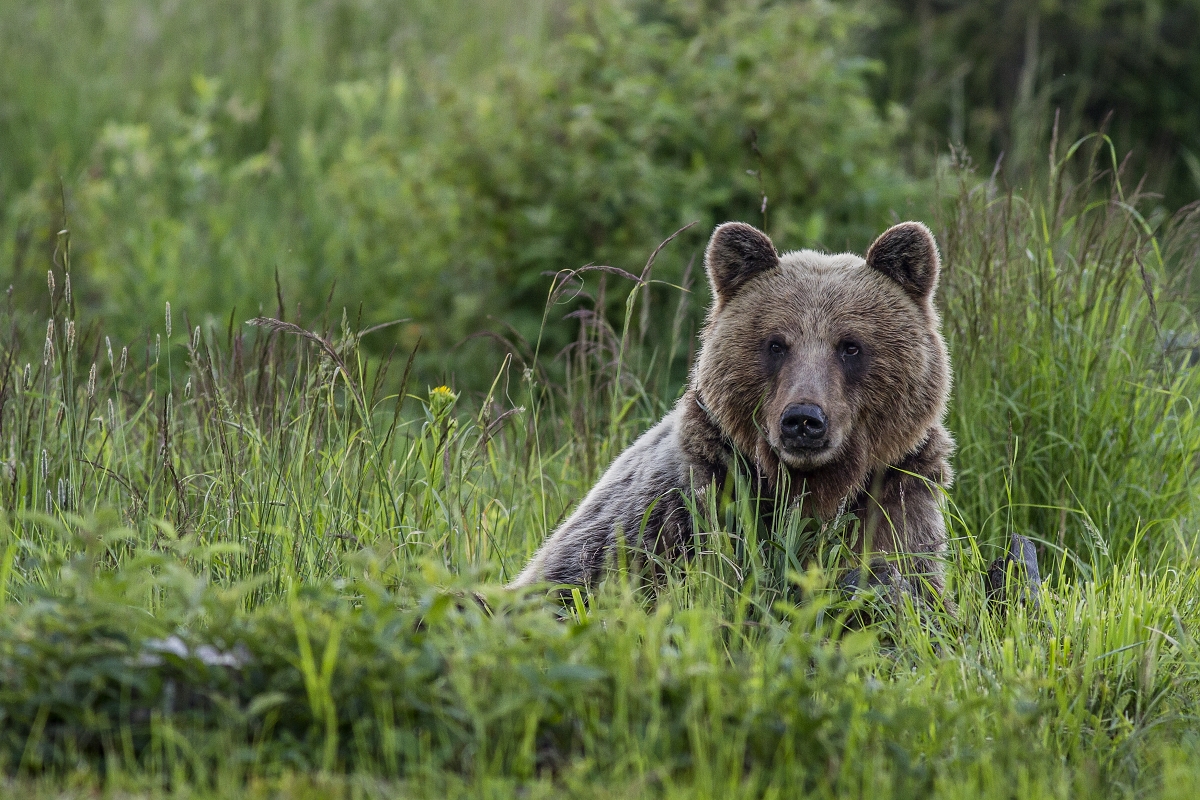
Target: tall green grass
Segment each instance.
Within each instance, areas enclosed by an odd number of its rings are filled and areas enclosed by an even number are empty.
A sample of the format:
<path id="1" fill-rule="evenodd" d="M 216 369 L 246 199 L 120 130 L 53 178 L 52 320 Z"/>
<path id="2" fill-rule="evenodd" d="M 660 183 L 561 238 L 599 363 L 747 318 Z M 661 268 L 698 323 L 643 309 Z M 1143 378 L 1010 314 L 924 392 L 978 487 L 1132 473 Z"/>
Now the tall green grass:
<path id="1" fill-rule="evenodd" d="M 950 426 L 959 439 L 958 482 L 950 494 L 955 617 L 902 605 L 860 630 L 862 603 L 832 592 L 839 533 L 793 518 L 766 532 L 744 500 L 707 528 L 697 556 L 666 575 L 653 595 L 619 576 L 563 605 L 499 590 L 617 453 L 674 401 L 669 365 L 688 351 L 686 327 L 660 342 L 642 314 L 684 320 L 696 301 L 685 291 L 663 308 L 635 281 L 616 327 L 599 314 L 579 313 L 580 337 L 561 354 L 515 339 L 486 393 L 414 385 L 411 352 L 369 359 L 362 342 L 375 333 L 344 313 L 299 323 L 276 317 L 196 324 L 166 310 L 136 349 L 112 348 L 69 289 L 69 233 L 62 233 L 44 307 L 45 337 L 24 334 L 10 306 L 0 378 L 0 436 L 4 449 L 0 538 L 0 762 L 14 791 L 35 796 L 73 785 L 145 792 L 461 796 L 568 793 L 592 796 L 1185 797 L 1200 784 L 1195 706 L 1200 697 L 1194 471 L 1200 447 L 1191 403 L 1200 373 L 1176 347 L 1196 330 L 1171 281 L 1195 261 L 1187 211 L 1174 221 L 1142 218 L 1137 195 L 1100 169 L 1023 195 L 957 172 L 937 230 L 946 259 L 942 304 L 957 373 Z M 982 568 L 1011 531 L 1035 537 L 1048 579 L 1039 609 L 1013 604 L 1005 614 L 985 603 Z M 547 318 L 562 308 L 561 275 L 550 292 Z"/>
<path id="2" fill-rule="evenodd" d="M 1140 186 L 1126 187 L 1111 142 L 1092 136 L 1050 156 L 1050 181 L 1030 196 L 1000 189 L 993 182 L 959 183 L 938 222 L 945 259 L 944 318 L 956 370 L 949 426 L 959 440 L 957 509 L 968 529 L 983 541 L 1005 541 L 1012 531 L 1039 541 L 1050 563 L 1068 561 L 1084 575 L 1113 570 L 1130 551 L 1153 561 L 1168 540 L 1194 538 L 1198 518 L 1200 429 L 1195 402 L 1200 396 L 1194 297 L 1189 291 L 1197 257 L 1200 206 L 1193 204 L 1168 217 L 1155 208 Z"/>

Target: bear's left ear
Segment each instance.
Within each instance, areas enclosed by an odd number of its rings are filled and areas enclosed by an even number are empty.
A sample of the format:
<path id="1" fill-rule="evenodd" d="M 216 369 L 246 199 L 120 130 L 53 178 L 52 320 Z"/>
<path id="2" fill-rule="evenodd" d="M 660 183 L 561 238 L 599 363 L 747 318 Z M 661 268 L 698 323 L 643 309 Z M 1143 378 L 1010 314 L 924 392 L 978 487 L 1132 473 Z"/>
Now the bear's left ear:
<path id="1" fill-rule="evenodd" d="M 754 276 L 779 266 L 779 258 L 772 242 L 766 234 L 749 224 L 738 222 L 729 222 L 718 226 L 713 233 L 705 252 L 705 263 L 715 301 L 718 307 L 729 300 L 741 286 Z"/>
<path id="2" fill-rule="evenodd" d="M 923 300 L 931 296 L 937 284 L 940 267 L 940 260 L 936 243 L 930 230 L 921 222 L 904 222 L 890 228 L 877 238 L 868 251 L 866 258 L 867 266 L 877 270 L 895 281 L 908 293 L 916 299 Z"/>

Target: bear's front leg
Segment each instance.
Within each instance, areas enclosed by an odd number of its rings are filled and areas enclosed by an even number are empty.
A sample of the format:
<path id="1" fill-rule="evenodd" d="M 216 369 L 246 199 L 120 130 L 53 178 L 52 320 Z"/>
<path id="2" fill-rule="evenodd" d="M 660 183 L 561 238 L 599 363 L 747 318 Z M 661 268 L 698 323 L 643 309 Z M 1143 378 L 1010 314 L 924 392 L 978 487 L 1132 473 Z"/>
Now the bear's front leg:
<path id="1" fill-rule="evenodd" d="M 899 570 L 918 591 L 939 599 L 945 590 L 944 567 L 947 539 L 944 517 L 944 491 L 952 481 L 948 459 L 953 447 L 949 434 L 938 425 L 920 445 L 896 464 L 876 469 L 855 505 L 864 535 L 863 540 L 871 551 L 895 557 Z"/>
<path id="2" fill-rule="evenodd" d="M 594 584 L 614 562 L 614 554 L 621 538 L 634 554 L 640 552 L 671 557 L 690 536 L 691 524 L 683 493 L 688 472 L 678 435 L 682 411 L 673 412 L 644 434 L 619 456 L 569 516 L 543 545 L 509 586 L 514 589 L 540 584 L 587 586 Z"/>

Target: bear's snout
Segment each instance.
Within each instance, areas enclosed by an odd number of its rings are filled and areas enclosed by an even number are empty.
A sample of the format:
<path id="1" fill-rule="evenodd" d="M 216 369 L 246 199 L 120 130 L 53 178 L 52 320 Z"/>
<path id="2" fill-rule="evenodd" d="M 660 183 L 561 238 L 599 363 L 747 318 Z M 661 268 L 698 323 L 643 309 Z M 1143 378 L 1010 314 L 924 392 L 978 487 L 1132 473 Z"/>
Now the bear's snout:
<path id="1" fill-rule="evenodd" d="M 828 422 L 824 410 L 818 405 L 811 403 L 795 403 L 786 407 L 780 419 L 780 432 L 785 446 L 807 449 L 821 449 L 827 444 Z"/>

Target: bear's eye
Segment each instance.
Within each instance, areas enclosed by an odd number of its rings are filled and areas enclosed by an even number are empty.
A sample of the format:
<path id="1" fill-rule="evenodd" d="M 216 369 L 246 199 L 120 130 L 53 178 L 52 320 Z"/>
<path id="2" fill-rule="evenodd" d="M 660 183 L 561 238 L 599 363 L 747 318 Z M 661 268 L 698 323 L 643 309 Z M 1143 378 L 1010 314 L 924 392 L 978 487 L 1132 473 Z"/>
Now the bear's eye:
<path id="1" fill-rule="evenodd" d="M 843 342 L 840 347 L 842 357 L 853 357 L 859 355 L 861 351 L 860 347 L 857 343 L 851 342 Z"/>
<path id="2" fill-rule="evenodd" d="M 774 356 L 783 355 L 787 350 L 786 344 L 780 340 L 777 339 L 773 339 L 768 341 L 767 349 L 770 354 Z"/>

